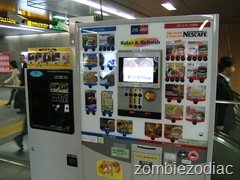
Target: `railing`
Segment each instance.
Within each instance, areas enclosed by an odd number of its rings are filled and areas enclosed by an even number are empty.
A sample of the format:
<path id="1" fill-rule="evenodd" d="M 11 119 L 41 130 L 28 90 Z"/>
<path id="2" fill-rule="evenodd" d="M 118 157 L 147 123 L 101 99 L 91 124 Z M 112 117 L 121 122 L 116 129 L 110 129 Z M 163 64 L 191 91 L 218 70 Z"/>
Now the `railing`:
<path id="1" fill-rule="evenodd" d="M 239 101 L 240 101 L 240 96 L 237 92 L 233 91 L 232 91 L 234 98 L 235 99 Z"/>
<path id="2" fill-rule="evenodd" d="M 240 105 L 240 102 L 234 101 L 221 101 L 217 100 L 216 103 L 219 104 L 235 104 L 233 105 L 237 104 L 235 105 Z"/>
<path id="3" fill-rule="evenodd" d="M 217 99 L 216 104 L 218 104 L 233 105 L 235 116 L 235 125 L 234 129 L 233 129 L 229 132 L 225 133 L 227 132 L 223 132 L 216 130 L 215 131 L 215 135 L 221 135 L 219 136 L 227 138 L 230 141 L 234 142 L 236 144 L 240 145 L 240 137 L 239 139 L 240 131 L 240 101 L 222 101 L 218 100 Z"/>
<path id="4" fill-rule="evenodd" d="M 237 144 L 239 143 L 235 141 L 230 138 L 225 134 L 221 132 L 215 132 L 215 135 L 214 140 L 219 142 L 220 143 L 224 144 L 224 146 L 226 146 L 230 148 L 236 152 L 239 152 L 240 150 L 240 144 Z"/>
<path id="5" fill-rule="evenodd" d="M 25 86 L 19 86 L 5 85 L 0 85 L 0 88 L 5 88 L 18 89 L 25 89 Z"/>
<path id="6" fill-rule="evenodd" d="M 237 122 L 240 126 L 240 101 L 236 102 L 238 101 L 218 101 L 217 99 L 216 104 L 228 104 L 226 105 L 230 104 L 228 105 L 234 105 L 234 109 L 236 121 L 236 124 Z"/>

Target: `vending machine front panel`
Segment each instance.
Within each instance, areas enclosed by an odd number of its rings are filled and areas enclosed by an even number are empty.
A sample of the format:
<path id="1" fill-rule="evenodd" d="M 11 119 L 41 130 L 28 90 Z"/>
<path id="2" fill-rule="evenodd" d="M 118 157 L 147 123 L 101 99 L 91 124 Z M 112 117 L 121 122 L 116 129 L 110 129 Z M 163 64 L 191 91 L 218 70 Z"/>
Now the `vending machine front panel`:
<path id="1" fill-rule="evenodd" d="M 30 126 L 33 128 L 58 132 L 72 134 L 74 133 L 73 105 L 73 91 L 72 74 L 72 70 L 66 70 L 34 69 L 27 69 L 28 83 L 28 88 L 29 114 L 29 118 Z"/>

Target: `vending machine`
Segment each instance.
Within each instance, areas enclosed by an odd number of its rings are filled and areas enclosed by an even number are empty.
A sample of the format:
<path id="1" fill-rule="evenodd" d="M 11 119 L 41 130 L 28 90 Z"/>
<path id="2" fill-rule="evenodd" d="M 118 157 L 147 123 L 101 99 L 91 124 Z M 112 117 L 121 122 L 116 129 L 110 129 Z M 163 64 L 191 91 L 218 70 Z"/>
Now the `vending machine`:
<path id="1" fill-rule="evenodd" d="M 76 24 L 77 37 L 76 42 L 76 53 L 77 77 L 74 81 L 79 82 L 79 86 L 73 86 L 80 93 L 73 99 L 80 102 L 80 107 L 76 107 L 80 124 L 78 128 L 81 139 L 83 180 L 119 179 L 126 180 L 146 180 L 150 179 L 159 180 L 185 179 L 209 180 L 212 174 L 204 171 L 205 166 L 211 164 L 214 130 L 215 97 L 217 68 L 218 26 L 218 15 L 199 15 L 197 16 L 187 16 L 148 18 L 144 19 L 111 21 Z"/>
<path id="2" fill-rule="evenodd" d="M 68 180 L 77 180 L 82 179 L 81 148 L 79 130 L 81 126 L 79 118 L 80 104 L 79 100 L 75 97 L 79 97 L 79 82 L 77 82 L 77 76 L 79 79 L 79 74 L 77 75 L 76 65 L 75 44 L 75 22 L 91 22 L 95 19 L 93 16 L 81 17 L 70 18 L 68 39 L 70 47 L 59 47 L 55 46 L 47 47 L 32 47 L 28 48 L 27 57 L 27 69 L 25 69 L 26 97 L 27 112 L 28 132 L 28 139 L 30 160 L 31 178 L 33 180 Z"/>
<path id="3" fill-rule="evenodd" d="M 28 117 L 29 150 L 31 169 L 31 177 L 33 180 L 50 179 L 54 180 L 65 179 L 78 179 L 80 175 L 78 159 L 79 157 L 79 147 L 77 143 L 75 115 L 74 116 L 73 83 L 73 70 L 69 69 L 51 69 L 35 68 L 33 69 L 29 68 L 26 72 L 27 77 Z"/>
<path id="4" fill-rule="evenodd" d="M 46 179 L 57 180 L 64 180 L 66 179 L 77 180 L 81 177 L 79 162 L 80 156 L 79 149 L 79 136 L 77 132 L 78 123 L 75 117 L 76 116 L 74 108 L 76 102 L 74 100 L 75 93 L 73 85 L 73 80 L 76 73 L 74 69 L 70 67 L 69 60 L 70 53 L 65 49 L 52 47 L 50 48 L 35 48 L 34 50 L 28 51 L 28 56 L 33 58 L 28 63 L 28 67 L 25 72 L 26 81 L 27 113 L 29 150 L 31 171 L 31 180 L 38 180 Z M 43 61 L 43 57 L 47 54 L 49 55 L 48 61 Z M 55 55 L 58 54 L 57 61 L 53 61 L 52 55 Z M 67 59 L 69 61 L 62 61 Z"/>

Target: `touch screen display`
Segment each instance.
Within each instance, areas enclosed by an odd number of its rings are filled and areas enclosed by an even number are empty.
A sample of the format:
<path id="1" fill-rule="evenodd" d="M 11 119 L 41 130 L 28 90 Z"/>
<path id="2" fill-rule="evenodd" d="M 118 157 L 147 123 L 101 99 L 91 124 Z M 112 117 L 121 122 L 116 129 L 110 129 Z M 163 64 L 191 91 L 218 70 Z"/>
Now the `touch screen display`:
<path id="1" fill-rule="evenodd" d="M 160 80 L 161 58 L 161 53 L 157 51 L 137 52 L 132 52 L 124 51 L 118 53 L 118 62 L 117 62 L 119 70 L 118 79 L 119 84 L 117 85 L 120 87 L 133 87 L 152 88 L 160 88 Z"/>
<path id="2" fill-rule="evenodd" d="M 136 57 L 138 58 L 123 58 L 123 82 L 142 82 L 153 83 L 154 79 L 154 58 L 140 57 Z"/>

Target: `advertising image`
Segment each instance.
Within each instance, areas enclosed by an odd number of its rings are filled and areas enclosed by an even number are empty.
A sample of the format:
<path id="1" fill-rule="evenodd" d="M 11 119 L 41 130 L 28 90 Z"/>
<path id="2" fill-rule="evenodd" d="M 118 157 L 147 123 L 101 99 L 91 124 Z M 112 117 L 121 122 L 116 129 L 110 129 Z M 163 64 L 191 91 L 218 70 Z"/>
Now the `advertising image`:
<path id="1" fill-rule="evenodd" d="M 36 67 L 49 68 L 69 68 L 71 67 L 70 62 L 70 48 L 68 47 L 46 47 L 48 48 L 42 47 L 44 48 L 29 48 L 27 57 L 28 56 L 27 61 L 28 67 L 32 68 Z"/>

